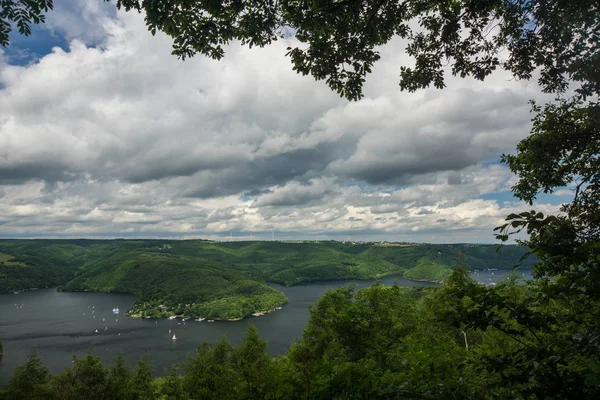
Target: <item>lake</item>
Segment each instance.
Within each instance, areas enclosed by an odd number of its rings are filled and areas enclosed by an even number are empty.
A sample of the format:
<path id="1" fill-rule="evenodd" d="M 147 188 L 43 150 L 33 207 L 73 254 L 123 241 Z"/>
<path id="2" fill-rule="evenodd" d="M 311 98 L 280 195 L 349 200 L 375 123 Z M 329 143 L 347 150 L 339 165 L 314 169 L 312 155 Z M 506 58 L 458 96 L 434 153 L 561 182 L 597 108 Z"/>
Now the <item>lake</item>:
<path id="1" fill-rule="evenodd" d="M 310 284 L 290 287 L 274 284 L 270 285 L 285 293 L 289 300 L 282 310 L 237 322 L 202 322 L 161 319 L 157 320 L 128 318 L 124 314 L 135 302 L 135 296 L 124 294 L 59 292 L 54 289 L 45 289 L 17 294 L 0 295 L 0 340 L 4 348 L 4 357 L 0 358 L 0 386 L 7 383 L 15 367 L 25 363 L 32 349 L 36 349 L 46 366 L 54 373 L 60 372 L 70 365 L 73 354 L 79 357 L 84 356 L 87 349 L 94 347 L 93 354 L 104 357 L 106 366 L 112 365 L 114 359 L 121 351 L 132 365 L 144 354 L 150 354 L 156 374 L 161 374 L 167 368 L 182 361 L 204 341 L 218 340 L 225 335 L 234 344 L 240 344 L 249 323 L 256 324 L 263 339 L 269 342 L 268 352 L 273 355 L 283 354 L 295 339 L 300 337 L 309 317 L 308 306 L 315 303 L 329 289 L 349 285 L 349 281 Z M 481 271 L 471 275 L 484 283 L 496 282 L 511 272 L 507 271 Z M 393 276 L 382 279 L 383 283 L 391 285 L 396 279 L 399 285 L 414 286 L 431 286 L 436 284 L 425 282 L 416 282 Z M 369 286 L 373 281 L 356 281 L 358 288 Z M 120 314 L 115 316 L 112 311 L 115 306 L 119 306 Z M 176 334 L 177 340 L 171 340 L 169 330 Z M 530 271 L 524 271 L 527 278 L 531 278 Z"/>

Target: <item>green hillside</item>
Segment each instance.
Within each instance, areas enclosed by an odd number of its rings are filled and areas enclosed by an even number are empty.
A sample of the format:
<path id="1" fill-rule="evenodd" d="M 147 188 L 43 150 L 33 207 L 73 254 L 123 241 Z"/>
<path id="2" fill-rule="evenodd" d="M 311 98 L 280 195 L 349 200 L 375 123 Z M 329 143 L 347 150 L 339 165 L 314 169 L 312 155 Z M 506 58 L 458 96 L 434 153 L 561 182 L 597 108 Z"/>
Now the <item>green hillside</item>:
<path id="1" fill-rule="evenodd" d="M 445 281 L 447 277 L 451 274 L 452 270 L 449 268 L 434 262 L 429 262 L 426 260 L 421 260 L 418 265 L 404 272 L 403 276 L 408 279 L 418 281 L 425 281 L 436 282 L 440 283 Z"/>
<path id="2" fill-rule="evenodd" d="M 461 263 L 472 269 L 493 268 L 512 268 L 526 251 L 518 246 L 504 246 L 498 255 L 497 246 L 469 245 L 402 245 L 356 244 L 330 241 L 297 243 L 279 242 L 215 242 L 199 240 L 178 241 L 158 240 L 0 240 L 0 291 L 4 293 L 42 287 L 58 286 L 59 290 L 132 293 L 138 295 L 138 301 L 131 312 L 133 316 L 154 317 L 173 315 L 227 319 L 239 319 L 256 312 L 270 310 L 288 301 L 282 293 L 268 286 L 265 282 L 274 282 L 291 285 L 320 281 L 355 279 L 374 279 L 388 275 L 403 275 L 409 279 L 442 282 L 454 266 Z"/>

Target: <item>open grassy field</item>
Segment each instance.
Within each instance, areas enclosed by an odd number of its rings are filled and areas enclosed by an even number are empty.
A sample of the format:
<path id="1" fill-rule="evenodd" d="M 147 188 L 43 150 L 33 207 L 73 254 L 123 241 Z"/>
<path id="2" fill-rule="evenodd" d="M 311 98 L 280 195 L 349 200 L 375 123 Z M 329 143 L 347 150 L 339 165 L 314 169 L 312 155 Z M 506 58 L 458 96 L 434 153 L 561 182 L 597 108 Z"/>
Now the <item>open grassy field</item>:
<path id="1" fill-rule="evenodd" d="M 15 257 L 14 256 L 0 252 L 0 264 L 3 264 L 9 266 L 24 266 L 26 265 L 22 262 L 18 261 L 11 261 L 15 259 Z"/>

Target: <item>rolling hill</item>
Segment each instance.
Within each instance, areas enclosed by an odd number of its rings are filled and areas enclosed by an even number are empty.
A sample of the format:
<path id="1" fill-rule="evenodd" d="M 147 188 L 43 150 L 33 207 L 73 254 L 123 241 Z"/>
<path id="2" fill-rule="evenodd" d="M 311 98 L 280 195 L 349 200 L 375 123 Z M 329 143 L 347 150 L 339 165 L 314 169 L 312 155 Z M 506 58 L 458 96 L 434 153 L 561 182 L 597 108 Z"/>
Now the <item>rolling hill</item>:
<path id="1" fill-rule="evenodd" d="M 274 282 L 290 286 L 309 282 L 354 279 L 374 279 L 388 275 L 403 275 L 409 279 L 442 282 L 456 264 L 461 263 L 472 269 L 497 268 L 512 268 L 527 251 L 519 246 L 504 246 L 499 254 L 495 245 L 438 245 L 434 244 L 402 245 L 367 243 L 356 244 L 336 241 L 291 243 L 287 242 L 216 242 L 200 240 L 173 241 L 163 240 L 83 240 L 0 240 L 0 292 L 7 293 L 35 288 L 57 286 L 59 290 L 134 293 L 139 299 L 130 313 L 135 316 L 148 317 L 179 315 L 225 319 L 239 319 L 256 312 L 269 310 L 286 302 L 286 296 L 265 283 Z M 526 260 L 523 266 L 528 267 L 533 261 Z"/>

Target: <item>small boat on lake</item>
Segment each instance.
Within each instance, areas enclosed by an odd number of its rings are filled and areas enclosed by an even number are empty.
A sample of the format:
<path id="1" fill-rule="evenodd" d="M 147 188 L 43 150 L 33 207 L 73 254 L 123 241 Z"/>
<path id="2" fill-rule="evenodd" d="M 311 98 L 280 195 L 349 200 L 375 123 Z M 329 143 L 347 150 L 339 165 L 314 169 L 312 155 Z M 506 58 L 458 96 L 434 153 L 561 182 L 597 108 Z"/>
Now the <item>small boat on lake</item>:
<path id="1" fill-rule="evenodd" d="M 175 334 L 173 334 L 172 340 L 176 340 L 177 339 Z"/>
<path id="2" fill-rule="evenodd" d="M 205 320 L 205 318 L 198 318 L 194 320 L 197 322 L 201 322 Z"/>
<path id="3" fill-rule="evenodd" d="M 167 318 L 170 320 L 173 320 L 177 317 L 175 316 L 171 316 Z"/>
<path id="4" fill-rule="evenodd" d="M 113 308 L 112 312 L 114 313 L 112 314 L 119 314 L 120 311 L 119 310 L 118 306 L 114 308 Z"/>
<path id="5" fill-rule="evenodd" d="M 95 333 L 98 333 L 98 330 L 96 328 Z"/>
<path id="6" fill-rule="evenodd" d="M 215 322 L 215 320 L 211 319 L 209 320 L 206 321 L 208 322 Z"/>

